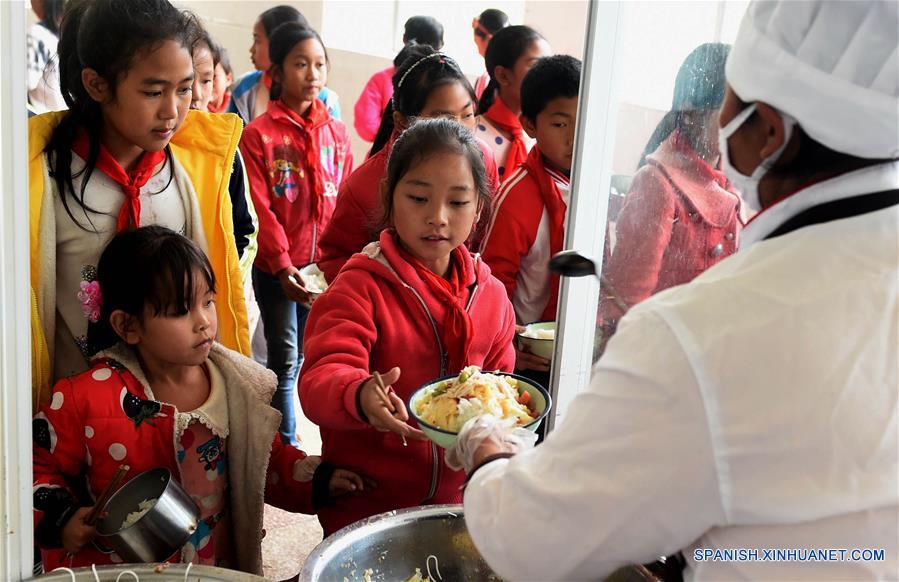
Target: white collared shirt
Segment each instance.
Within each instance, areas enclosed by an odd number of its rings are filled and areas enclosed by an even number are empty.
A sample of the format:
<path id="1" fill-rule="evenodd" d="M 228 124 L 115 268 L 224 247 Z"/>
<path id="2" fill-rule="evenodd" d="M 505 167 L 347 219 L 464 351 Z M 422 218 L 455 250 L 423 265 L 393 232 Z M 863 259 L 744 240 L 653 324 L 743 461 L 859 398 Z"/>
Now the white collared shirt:
<path id="1" fill-rule="evenodd" d="M 816 203 L 899 187 L 899 164 L 888 163 L 817 184 L 761 215 L 743 233 L 743 249 L 686 285 L 666 290 L 638 305 L 625 316 L 594 371 L 591 387 L 576 397 L 564 422 L 541 446 L 513 458 L 489 464 L 474 475 L 465 494 L 466 524 L 480 552 L 500 575 L 509 580 L 598 579 L 623 564 L 647 562 L 682 550 L 688 559 L 686 577 L 699 580 L 884 580 L 899 576 L 899 476 L 897 372 L 899 213 L 896 207 L 810 226 L 764 241 L 782 222 Z M 770 549 L 852 550 L 857 548 L 883 549 L 882 561 L 760 561 Z M 758 550 L 758 561 L 700 561 L 693 551 L 708 549 Z"/>

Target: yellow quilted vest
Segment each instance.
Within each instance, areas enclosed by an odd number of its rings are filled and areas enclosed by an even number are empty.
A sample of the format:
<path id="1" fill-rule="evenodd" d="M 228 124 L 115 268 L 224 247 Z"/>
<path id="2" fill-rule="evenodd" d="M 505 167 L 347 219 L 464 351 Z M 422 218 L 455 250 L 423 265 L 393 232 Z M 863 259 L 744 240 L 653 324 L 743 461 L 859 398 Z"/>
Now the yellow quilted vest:
<path id="1" fill-rule="evenodd" d="M 232 207 L 228 190 L 233 161 L 242 130 L 242 121 L 234 114 L 212 114 L 190 111 L 184 123 L 170 142 L 172 153 L 186 170 L 196 191 L 209 258 L 217 281 L 217 296 L 216 300 L 220 340 L 223 345 L 246 355 L 250 355 L 250 346 L 247 317 L 238 258 L 233 232 Z M 40 319 L 36 290 L 40 288 L 40 220 L 44 198 L 44 150 L 55 128 L 67 112 L 44 113 L 29 120 L 29 184 L 32 311 L 32 389 L 34 410 L 49 398 L 52 378 L 52 367 L 47 346 L 54 338 L 46 338 Z"/>

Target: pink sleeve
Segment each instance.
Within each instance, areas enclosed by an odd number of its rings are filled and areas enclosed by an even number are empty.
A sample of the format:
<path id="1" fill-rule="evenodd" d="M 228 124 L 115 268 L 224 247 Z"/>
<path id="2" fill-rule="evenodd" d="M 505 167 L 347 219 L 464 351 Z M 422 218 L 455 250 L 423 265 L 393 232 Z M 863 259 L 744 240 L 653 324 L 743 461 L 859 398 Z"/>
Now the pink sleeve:
<path id="1" fill-rule="evenodd" d="M 292 265 L 289 252 L 289 243 L 284 227 L 278 220 L 271 208 L 270 188 L 265 153 L 258 130 L 251 123 L 244 132 L 239 145 L 244 162 L 252 199 L 259 223 L 259 228 L 257 260 L 273 275 Z"/>
<path id="2" fill-rule="evenodd" d="M 672 186 L 662 172 L 647 164 L 635 177 L 618 218 L 616 229 L 617 240 L 607 268 L 604 272 L 609 282 L 618 296 L 630 306 L 637 304 L 650 296 L 657 285 L 662 261 L 670 240 L 675 213 L 675 193 Z M 611 310 L 613 302 L 605 302 Z M 614 314 L 603 314 L 614 318 Z"/>
<path id="3" fill-rule="evenodd" d="M 373 142 L 378 130 L 386 101 L 391 97 L 383 95 L 385 88 L 383 83 L 384 71 L 379 71 L 368 80 L 354 106 L 354 127 L 361 138 L 368 142 Z"/>

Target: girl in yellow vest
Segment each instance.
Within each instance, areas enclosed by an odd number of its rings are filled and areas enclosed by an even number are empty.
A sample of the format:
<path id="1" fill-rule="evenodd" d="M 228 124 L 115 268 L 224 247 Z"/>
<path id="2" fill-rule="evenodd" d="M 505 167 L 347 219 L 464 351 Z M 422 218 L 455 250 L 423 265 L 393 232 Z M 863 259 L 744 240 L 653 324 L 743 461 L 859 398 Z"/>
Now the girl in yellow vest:
<path id="1" fill-rule="evenodd" d="M 97 320 L 102 302 L 94 268 L 104 247 L 117 232 L 150 224 L 166 226 L 189 237 L 207 252 L 220 287 L 216 308 L 220 324 L 219 339 L 226 347 L 248 354 L 250 348 L 228 189 L 229 177 L 242 125 L 237 117 L 189 111 L 194 70 L 190 51 L 199 27 L 193 17 L 176 9 L 166 0 L 87 0 L 69 4 L 63 22 L 59 44 L 61 89 L 70 110 L 33 117 L 29 122 L 29 177 L 30 183 L 33 394 L 35 407 L 47 399 L 52 381 L 86 370 L 92 349 L 86 340 L 88 323 Z"/>

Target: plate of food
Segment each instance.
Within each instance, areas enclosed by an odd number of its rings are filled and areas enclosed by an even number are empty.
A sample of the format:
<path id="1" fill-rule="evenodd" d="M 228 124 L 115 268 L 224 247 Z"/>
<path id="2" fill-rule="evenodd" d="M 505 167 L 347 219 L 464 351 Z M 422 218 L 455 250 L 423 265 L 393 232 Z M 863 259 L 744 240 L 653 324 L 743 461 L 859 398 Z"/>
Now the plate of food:
<path id="1" fill-rule="evenodd" d="M 410 397 L 409 410 L 429 439 L 445 449 L 454 446 L 458 432 L 469 419 L 488 414 L 535 432 L 551 408 L 552 400 L 546 388 L 533 380 L 513 374 L 501 372 L 482 372 L 477 366 L 468 366 L 458 375 L 443 377 L 421 387 Z"/>

